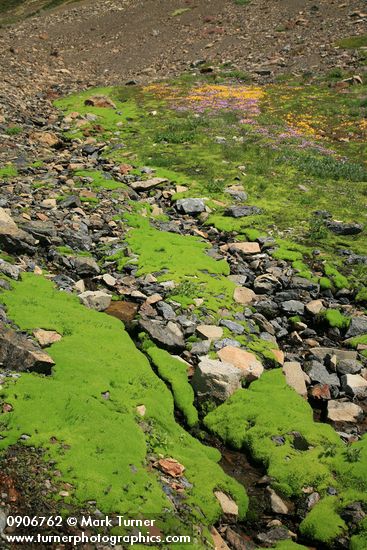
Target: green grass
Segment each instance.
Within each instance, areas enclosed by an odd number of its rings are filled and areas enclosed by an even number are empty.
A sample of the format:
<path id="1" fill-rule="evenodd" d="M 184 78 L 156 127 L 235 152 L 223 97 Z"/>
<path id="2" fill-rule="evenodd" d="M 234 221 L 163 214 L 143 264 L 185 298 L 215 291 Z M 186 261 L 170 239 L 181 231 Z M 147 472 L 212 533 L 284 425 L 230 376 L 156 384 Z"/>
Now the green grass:
<path id="1" fill-rule="evenodd" d="M 188 526 L 199 521 L 208 526 L 217 520 L 220 514 L 220 507 L 213 494 L 214 489 L 220 488 L 232 495 L 239 504 L 242 517 L 247 510 L 247 498 L 242 487 L 226 475 L 216 463 L 220 457 L 219 452 L 201 444 L 187 433 L 175 422 L 173 397 L 163 381 L 155 375 L 143 354 L 137 350 L 119 321 L 105 314 L 101 314 L 81 306 L 76 297 L 54 290 L 51 282 L 31 274 L 25 274 L 22 282 L 14 283 L 12 291 L 4 292 L 1 297 L 10 317 L 23 330 L 31 331 L 37 328 L 56 330 L 64 337 L 48 350 L 56 364 L 50 377 L 25 373 L 2 389 L 2 399 L 13 405 L 13 411 L 1 417 L 2 449 L 18 442 L 22 433 L 30 436 L 23 444 L 44 448 L 62 474 L 62 478 L 73 486 L 69 500 L 81 504 L 87 500 L 96 500 L 98 508 L 106 512 L 118 512 L 132 516 L 152 516 L 162 521 L 161 529 L 186 529 L 172 514 L 172 506 L 162 490 L 156 472 L 149 469 L 146 459 L 147 452 L 175 458 L 187 468 L 185 474 L 193 487 L 187 490 L 185 505 L 189 515 Z M 135 407 L 143 404 L 147 407 L 143 427 Z M 109 400 L 103 397 L 104 392 L 109 392 Z"/>
<path id="2" fill-rule="evenodd" d="M 10 179 L 17 176 L 18 174 L 18 172 L 16 168 L 12 165 L 7 165 L 9 166 L 5 166 L 2 168 L 0 168 L 0 180 L 5 180 Z"/>
<path id="3" fill-rule="evenodd" d="M 89 183 L 83 183 L 82 179 L 80 179 L 80 186 L 92 187 L 92 189 L 96 189 L 100 188 L 104 189 L 109 190 L 121 189 L 126 188 L 126 185 L 111 178 L 110 175 L 99 170 L 79 170 L 73 174 L 78 178 L 90 178 L 92 181 Z"/>
<path id="4" fill-rule="evenodd" d="M 364 47 L 367 47 L 367 36 L 366 34 L 364 35 L 354 36 L 345 38 L 343 39 L 338 42 L 338 46 L 345 49 L 356 49 Z"/>

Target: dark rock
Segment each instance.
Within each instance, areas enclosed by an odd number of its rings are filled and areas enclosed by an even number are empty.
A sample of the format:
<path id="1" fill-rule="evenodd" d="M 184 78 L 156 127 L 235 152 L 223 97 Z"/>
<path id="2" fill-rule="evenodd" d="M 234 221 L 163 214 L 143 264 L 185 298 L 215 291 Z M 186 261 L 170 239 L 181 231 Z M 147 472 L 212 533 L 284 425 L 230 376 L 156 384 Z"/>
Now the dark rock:
<path id="1" fill-rule="evenodd" d="M 5 368 L 17 371 L 28 371 L 46 374 L 51 374 L 51 370 L 55 363 L 49 355 L 47 354 L 32 341 L 23 334 L 6 327 L 3 323 L 0 323 L 0 362 Z"/>
<path id="2" fill-rule="evenodd" d="M 97 263 L 93 258 L 85 256 L 78 256 L 73 259 L 74 268 L 77 274 L 81 277 L 92 277 L 100 273 L 100 269 Z"/>
<path id="3" fill-rule="evenodd" d="M 173 310 L 172 306 L 171 306 L 165 302 L 161 301 L 160 301 L 155 306 L 158 312 L 162 315 L 165 320 L 174 320 L 176 317 L 175 311 Z"/>
<path id="4" fill-rule="evenodd" d="M 30 234 L 19 228 L 12 218 L 8 215 L 4 209 L 0 207 L 0 245 L 5 252 L 14 253 L 24 253 L 32 255 L 35 253 L 36 241 Z"/>
<path id="5" fill-rule="evenodd" d="M 233 333 L 238 335 L 243 334 L 244 330 L 245 330 L 243 326 L 238 323 L 235 322 L 230 320 L 221 320 L 220 323 L 220 325 L 225 327 Z"/>
<path id="6" fill-rule="evenodd" d="M 347 332 L 345 336 L 347 338 L 349 338 L 365 334 L 367 334 L 367 316 L 362 316 L 358 317 L 354 317 L 352 318 Z"/>
<path id="7" fill-rule="evenodd" d="M 361 224 L 353 223 L 346 223 L 335 221 L 328 221 L 327 224 L 328 229 L 337 235 L 355 235 L 360 233 L 363 231 L 363 227 Z"/>
<path id="8" fill-rule="evenodd" d="M 81 207 L 81 201 L 79 197 L 75 195 L 71 195 L 66 198 L 59 203 L 59 207 L 62 208 L 74 208 Z"/>
<path id="9" fill-rule="evenodd" d="M 357 525 L 367 516 L 364 510 L 361 502 L 354 502 L 343 509 L 340 515 L 344 521 L 348 524 Z"/>
<path id="10" fill-rule="evenodd" d="M 9 263 L 5 261 L 0 259 L 0 272 L 5 275 L 15 280 L 18 280 L 20 273 L 20 269 L 16 266 Z"/>
<path id="11" fill-rule="evenodd" d="M 350 360 L 342 360 L 337 362 L 336 370 L 339 375 L 352 374 L 357 374 L 361 372 L 363 365 L 359 361 L 355 360 L 352 360 L 348 359 Z"/>
<path id="12" fill-rule="evenodd" d="M 289 300 L 282 303 L 281 306 L 284 312 L 288 315 L 303 315 L 304 313 L 304 309 L 305 307 L 303 303 L 297 300 Z"/>
<path id="13" fill-rule="evenodd" d="M 326 368 L 323 364 L 315 360 L 311 360 L 304 363 L 303 367 L 304 371 L 308 374 L 312 382 L 317 382 L 321 384 L 340 387 L 340 382 L 338 376 L 334 373 L 329 373 Z"/>
<path id="14" fill-rule="evenodd" d="M 253 215 L 258 215 L 262 213 L 261 209 L 255 206 L 231 206 L 225 211 L 225 215 L 237 218 L 245 217 Z"/>
<path id="15" fill-rule="evenodd" d="M 262 544 L 273 545 L 282 540 L 287 540 L 291 538 L 289 531 L 286 527 L 282 526 L 272 527 L 268 532 L 259 533 L 256 537 L 257 541 Z"/>

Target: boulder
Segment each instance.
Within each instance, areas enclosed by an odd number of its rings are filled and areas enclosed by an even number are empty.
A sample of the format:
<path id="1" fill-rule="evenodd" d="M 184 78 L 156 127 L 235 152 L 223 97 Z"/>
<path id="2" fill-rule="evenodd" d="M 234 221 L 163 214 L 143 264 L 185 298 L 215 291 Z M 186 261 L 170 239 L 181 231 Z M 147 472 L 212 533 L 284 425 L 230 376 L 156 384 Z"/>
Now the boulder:
<path id="1" fill-rule="evenodd" d="M 0 247 L 4 250 L 10 253 L 25 253 L 31 255 L 35 253 L 36 240 L 28 233 L 18 227 L 14 221 L 3 208 L 0 208 Z"/>
<path id="2" fill-rule="evenodd" d="M 28 371 L 46 374 L 51 374 L 51 369 L 55 364 L 52 358 L 35 344 L 32 340 L 28 339 L 25 335 L 7 327 L 2 323 L 0 323 L 0 364 L 7 369 L 18 371 Z"/>
<path id="3" fill-rule="evenodd" d="M 234 293 L 233 297 L 236 302 L 243 305 L 248 305 L 255 301 L 256 298 L 256 294 L 251 289 L 243 287 L 236 287 L 234 291 Z"/>
<path id="4" fill-rule="evenodd" d="M 239 242 L 237 243 L 230 243 L 229 246 L 230 251 L 236 251 L 245 256 L 261 253 L 260 245 L 256 242 Z"/>
<path id="5" fill-rule="evenodd" d="M 132 302 L 118 301 L 113 301 L 104 312 L 116 318 L 125 323 L 131 323 L 136 316 L 138 311 L 138 305 Z"/>
<path id="6" fill-rule="evenodd" d="M 281 305 L 282 308 L 284 312 L 288 315 L 303 315 L 304 313 L 304 309 L 305 307 L 303 303 L 297 300 L 287 300 L 289 301 L 284 301 Z"/>
<path id="7" fill-rule="evenodd" d="M 102 291 L 85 291 L 79 295 L 80 301 L 87 307 L 94 310 L 99 311 L 104 311 L 110 306 L 112 297 L 108 294 Z"/>
<path id="8" fill-rule="evenodd" d="M 163 347 L 169 350 L 184 349 L 185 347 L 185 341 L 179 327 L 170 321 L 167 325 L 156 320 L 141 319 L 139 323 L 142 329 L 146 331 L 154 341 Z M 178 327 L 175 331 L 174 327 Z"/>
<path id="9" fill-rule="evenodd" d="M 255 206 L 231 206 L 226 210 L 225 215 L 236 218 L 238 218 L 261 214 L 261 209 Z"/>
<path id="10" fill-rule="evenodd" d="M 227 346 L 218 351 L 218 357 L 224 362 L 231 364 L 242 371 L 242 375 L 247 381 L 251 381 L 260 378 L 264 370 L 264 367 L 254 354 L 236 347 L 231 346 Z"/>
<path id="11" fill-rule="evenodd" d="M 321 363 L 315 360 L 311 360 L 304 363 L 303 368 L 310 378 L 312 382 L 317 382 L 324 385 L 335 386 L 340 387 L 340 382 L 338 376 L 334 373 L 329 373 L 325 366 Z"/>
<path id="12" fill-rule="evenodd" d="M 312 355 L 321 361 L 322 361 L 328 356 L 332 357 L 335 354 L 337 361 L 344 360 L 357 360 L 357 351 L 351 350 L 345 350 L 334 348 L 322 347 L 312 348 Z"/>
<path id="13" fill-rule="evenodd" d="M 345 223 L 338 221 L 329 221 L 326 225 L 330 231 L 337 235 L 355 235 L 361 233 L 363 230 L 363 225 L 356 223 Z"/>
<path id="14" fill-rule="evenodd" d="M 100 269 L 96 261 L 92 257 L 84 256 L 78 256 L 73 259 L 74 268 L 77 274 L 81 277 L 92 277 L 100 273 Z"/>
<path id="15" fill-rule="evenodd" d="M 363 399 L 367 397 L 367 382 L 361 375 L 357 374 L 346 374 L 341 377 L 342 388 L 347 394 L 358 398 Z"/>
<path id="16" fill-rule="evenodd" d="M 186 199 L 181 199 L 176 202 L 176 207 L 177 211 L 186 214 L 194 215 L 199 214 L 205 211 L 205 203 L 203 199 L 195 198 L 184 198 Z"/>
<path id="17" fill-rule="evenodd" d="M 329 400 L 327 408 L 327 418 L 334 422 L 358 422 L 363 416 L 363 411 L 361 407 L 356 404 L 347 401 Z"/>
<path id="18" fill-rule="evenodd" d="M 61 340 L 62 336 L 58 333 L 55 331 L 49 331 L 41 329 L 38 329 L 33 332 L 34 337 L 35 337 L 42 348 L 48 347 L 49 346 Z"/>
<path id="19" fill-rule="evenodd" d="M 196 330 L 199 334 L 205 338 L 212 340 L 216 339 L 220 339 L 223 335 L 223 329 L 220 327 L 213 325 L 199 325 Z"/>
<path id="20" fill-rule="evenodd" d="M 0 272 L 5 275 L 15 280 L 19 280 L 20 271 L 19 267 L 18 267 L 7 262 L 1 259 L 0 260 Z"/>
<path id="21" fill-rule="evenodd" d="M 216 360 L 213 360 L 208 357 L 203 357 L 200 361 L 198 366 L 195 370 L 192 380 L 192 385 L 199 398 L 206 398 L 213 399 L 217 401 L 224 401 L 234 393 L 241 385 L 242 372 L 231 364 Z"/>

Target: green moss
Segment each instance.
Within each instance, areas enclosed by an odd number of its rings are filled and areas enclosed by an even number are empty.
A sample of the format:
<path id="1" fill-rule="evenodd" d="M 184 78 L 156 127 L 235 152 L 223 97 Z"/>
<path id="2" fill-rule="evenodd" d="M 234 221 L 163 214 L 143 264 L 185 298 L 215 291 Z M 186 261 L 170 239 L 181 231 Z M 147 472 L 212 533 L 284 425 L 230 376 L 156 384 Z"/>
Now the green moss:
<path id="1" fill-rule="evenodd" d="M 299 261 L 303 260 L 303 254 L 300 252 L 296 250 L 290 250 L 281 246 L 281 247 L 277 248 L 272 254 L 275 259 L 283 260 L 292 262 Z"/>
<path id="2" fill-rule="evenodd" d="M 50 281 L 26 273 L 22 282 L 14 283 L 14 289 L 1 294 L 9 315 L 24 331 L 37 328 L 54 329 L 64 336 L 48 350 L 56 364 L 50 377 L 26 373 L 2 390 L 2 398 L 13 405 L 13 412 L 2 416 L 2 432 L 1 449 L 18 442 L 22 433 L 30 436 L 23 444 L 44 447 L 49 457 L 55 460 L 64 480 L 72 484 L 71 498 L 79 504 L 91 499 L 96 500 L 101 510 L 164 518 L 165 513 L 170 517 L 171 506 L 160 486 L 156 474 L 146 466 L 146 453 L 153 453 L 174 457 L 186 467 L 186 477 L 194 486 L 187 491 L 186 503 L 193 517 L 201 510 L 208 526 L 220 516 L 220 508 L 213 494 L 213 490 L 220 487 L 231 494 L 239 503 L 241 516 L 247 511 L 247 498 L 242 487 L 224 474 L 216 462 L 220 457 L 218 451 L 202 445 L 181 428 L 174 420 L 172 395 L 165 385 L 152 371 L 146 358 L 135 347 L 119 321 L 107 315 L 95 312 L 80 305 L 76 297 L 54 290 Z M 143 403 L 146 408 L 143 431 L 135 408 Z M 109 391 L 108 400 L 103 396 Z"/>
<path id="3" fill-rule="evenodd" d="M 342 534 L 346 529 L 346 524 L 340 517 L 336 511 L 336 509 L 338 502 L 335 497 L 330 496 L 322 499 L 309 513 L 300 525 L 300 530 L 303 535 L 306 536 L 312 540 L 316 540 L 325 543 L 329 543 Z"/>
<path id="4" fill-rule="evenodd" d="M 367 36 L 366 34 L 364 35 L 354 36 L 346 38 L 343 39 L 338 42 L 339 47 L 346 49 L 355 49 L 365 47 L 367 47 Z"/>
<path id="5" fill-rule="evenodd" d="M 358 292 L 355 299 L 358 302 L 367 302 L 367 287 L 362 287 Z"/>
<path id="6" fill-rule="evenodd" d="M 187 364 L 173 357 L 167 352 L 155 346 L 147 348 L 147 352 L 153 363 L 157 368 L 159 376 L 170 385 L 176 406 L 184 415 L 189 426 L 191 427 L 198 423 L 198 414 L 194 404 L 194 392 L 188 380 L 187 368 Z"/>
<path id="7" fill-rule="evenodd" d="M 330 280 L 326 277 L 321 277 L 319 280 L 320 288 L 324 290 L 333 288 L 332 287 L 332 284 Z"/>
<path id="8" fill-rule="evenodd" d="M 325 312 L 321 314 L 332 328 L 333 327 L 341 329 L 347 329 L 350 323 L 350 318 L 346 316 L 338 310 L 334 309 L 330 309 Z"/>
<path id="9" fill-rule="evenodd" d="M 325 264 L 324 269 L 325 275 L 327 275 L 331 280 L 335 288 L 340 289 L 345 288 L 349 288 L 349 284 L 348 279 L 344 276 L 333 266 L 329 264 Z"/>
<path id="10" fill-rule="evenodd" d="M 7 165 L 9 166 L 5 166 L 2 168 L 0 168 L 0 179 L 6 180 L 17 176 L 18 174 L 18 172 L 16 168 L 12 165 Z"/>
<path id="11" fill-rule="evenodd" d="M 109 190 L 119 189 L 126 188 L 126 185 L 111 178 L 110 175 L 99 170 L 80 170 L 75 172 L 75 176 L 82 178 L 91 178 L 92 180 L 90 184 L 88 184 L 91 188 L 96 189 L 101 188 Z"/>
<path id="12" fill-rule="evenodd" d="M 307 550 L 307 547 L 300 545 L 296 543 L 291 540 L 282 540 L 284 541 L 280 541 L 273 547 L 277 550 L 298 550 L 302 549 Z"/>
<path id="13" fill-rule="evenodd" d="M 158 230 L 152 227 L 147 219 L 138 215 L 126 215 L 127 223 L 133 228 L 126 234 L 126 239 L 133 253 L 137 254 L 138 276 L 151 273 L 161 273 L 158 277 L 159 281 L 173 280 L 179 284 L 192 285 L 195 290 L 189 302 L 192 303 L 194 298 L 203 298 L 205 302 L 204 306 L 216 312 L 219 307 L 231 303 L 235 285 L 225 277 L 230 273 L 229 266 L 225 260 L 216 261 L 205 253 L 211 246 L 196 237 L 190 236 L 184 236 L 177 234 Z M 188 304 L 187 295 L 177 294 L 175 290 L 172 299 Z"/>
<path id="14" fill-rule="evenodd" d="M 67 246 L 60 246 L 55 249 L 59 254 L 69 256 L 77 256 L 88 257 L 92 257 L 91 253 L 87 251 L 76 251 Z"/>

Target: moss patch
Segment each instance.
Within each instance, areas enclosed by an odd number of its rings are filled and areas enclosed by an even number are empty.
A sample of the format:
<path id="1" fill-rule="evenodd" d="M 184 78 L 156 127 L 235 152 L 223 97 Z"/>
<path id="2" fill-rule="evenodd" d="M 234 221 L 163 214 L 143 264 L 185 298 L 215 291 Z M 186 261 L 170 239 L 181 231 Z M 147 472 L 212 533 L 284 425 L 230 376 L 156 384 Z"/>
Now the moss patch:
<path id="1" fill-rule="evenodd" d="M 170 503 L 161 488 L 156 474 L 147 467 L 146 454 L 151 453 L 174 457 L 186 467 L 186 476 L 193 486 L 187 490 L 186 503 L 192 517 L 196 516 L 209 526 L 220 516 L 220 508 L 212 492 L 219 487 L 231 494 L 239 504 L 242 516 L 247 510 L 247 498 L 242 487 L 225 475 L 216 462 L 220 457 L 218 451 L 202 445 L 181 428 L 174 420 L 172 395 L 165 385 L 152 371 L 147 360 L 135 347 L 120 323 L 114 318 L 88 309 L 80 305 L 76 297 L 55 290 L 50 282 L 31 274 L 25 274 L 22 282 L 14 283 L 14 289 L 0 295 L 11 317 L 24 331 L 39 328 L 56 330 L 63 335 L 62 340 L 48 349 L 56 364 L 52 376 L 47 377 L 26 373 L 2 390 L 2 398 L 13 405 L 13 412 L 2 415 L 2 449 L 17 442 L 23 433 L 30 437 L 22 443 L 46 448 L 48 456 L 55 459 L 64 479 L 73 485 L 70 498 L 77 503 L 92 499 L 105 511 L 155 516 L 173 522 Z M 135 407 L 143 404 L 147 407 L 143 428 Z"/>

